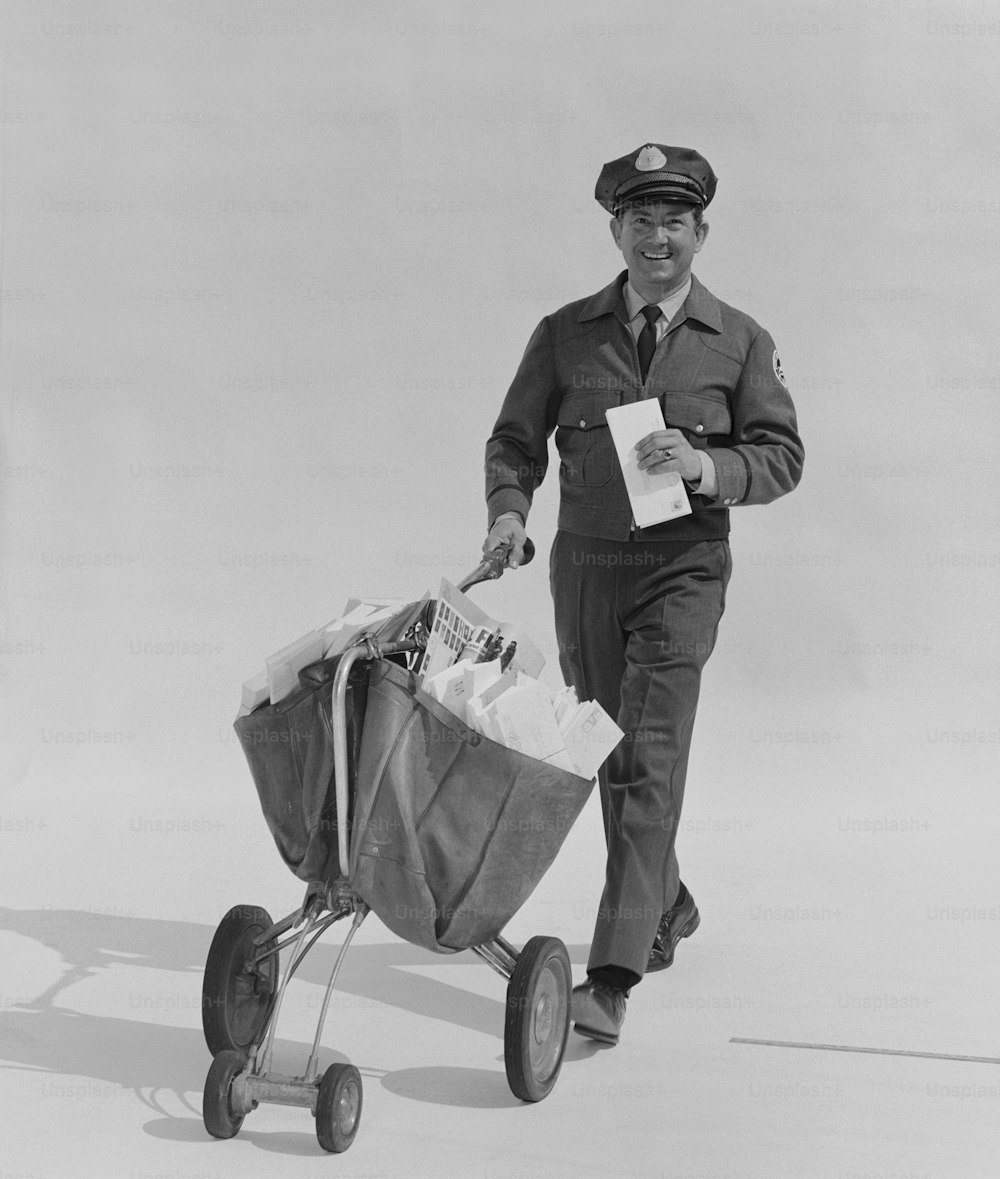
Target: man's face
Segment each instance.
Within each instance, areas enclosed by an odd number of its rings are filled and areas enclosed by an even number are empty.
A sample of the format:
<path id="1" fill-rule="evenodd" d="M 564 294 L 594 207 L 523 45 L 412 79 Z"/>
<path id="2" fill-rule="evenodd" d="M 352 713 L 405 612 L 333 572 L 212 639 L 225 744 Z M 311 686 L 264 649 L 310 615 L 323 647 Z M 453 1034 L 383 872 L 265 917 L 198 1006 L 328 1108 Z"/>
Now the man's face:
<path id="1" fill-rule="evenodd" d="M 613 237 L 625 260 L 632 285 L 648 302 L 657 302 L 681 286 L 689 276 L 694 255 L 700 251 L 708 232 L 708 224 L 704 222 L 696 226 L 692 206 L 679 203 L 656 201 L 647 204 L 628 206 L 610 223 Z"/>

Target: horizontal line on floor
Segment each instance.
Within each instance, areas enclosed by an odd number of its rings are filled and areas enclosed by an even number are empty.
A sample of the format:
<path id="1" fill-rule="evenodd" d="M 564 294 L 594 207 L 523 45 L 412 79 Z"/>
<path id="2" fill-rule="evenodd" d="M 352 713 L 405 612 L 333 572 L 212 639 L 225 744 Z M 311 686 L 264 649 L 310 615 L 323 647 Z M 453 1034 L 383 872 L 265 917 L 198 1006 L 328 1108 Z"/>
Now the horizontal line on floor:
<path id="1" fill-rule="evenodd" d="M 912 1057 L 993 1064 L 1000 1064 L 1000 1058 L 915 1051 L 827 1044 L 809 1043 L 735 1037 L 731 1037 L 729 1043 L 847 1052 L 876 1054 L 905 1057 Z"/>

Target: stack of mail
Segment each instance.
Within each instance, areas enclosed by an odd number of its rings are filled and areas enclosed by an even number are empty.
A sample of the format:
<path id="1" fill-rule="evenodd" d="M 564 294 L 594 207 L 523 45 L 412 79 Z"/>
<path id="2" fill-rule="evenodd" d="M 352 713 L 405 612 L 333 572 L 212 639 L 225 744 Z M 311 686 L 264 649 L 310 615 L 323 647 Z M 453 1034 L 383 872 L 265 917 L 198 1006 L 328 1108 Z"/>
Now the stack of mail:
<path id="1" fill-rule="evenodd" d="M 579 703 L 573 688 L 563 688 L 554 693 L 526 673 L 509 668 L 502 672 L 499 659 L 479 664 L 465 658 L 423 680 L 423 690 L 479 733 L 501 745 L 590 780 L 625 734 L 596 701 Z"/>

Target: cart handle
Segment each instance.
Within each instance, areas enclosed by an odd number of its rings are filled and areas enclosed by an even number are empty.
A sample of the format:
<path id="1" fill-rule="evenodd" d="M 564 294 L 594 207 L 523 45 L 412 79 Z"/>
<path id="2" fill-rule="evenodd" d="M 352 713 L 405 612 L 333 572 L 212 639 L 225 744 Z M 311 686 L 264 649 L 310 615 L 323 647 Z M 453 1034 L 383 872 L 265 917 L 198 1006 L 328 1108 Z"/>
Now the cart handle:
<path id="1" fill-rule="evenodd" d="M 486 553 L 477 568 L 458 583 L 457 588 L 462 592 L 484 581 L 498 579 L 507 567 L 513 546 L 512 542 L 508 541 Z M 522 565 L 528 565 L 535 555 L 535 546 L 529 537 L 524 541 Z"/>

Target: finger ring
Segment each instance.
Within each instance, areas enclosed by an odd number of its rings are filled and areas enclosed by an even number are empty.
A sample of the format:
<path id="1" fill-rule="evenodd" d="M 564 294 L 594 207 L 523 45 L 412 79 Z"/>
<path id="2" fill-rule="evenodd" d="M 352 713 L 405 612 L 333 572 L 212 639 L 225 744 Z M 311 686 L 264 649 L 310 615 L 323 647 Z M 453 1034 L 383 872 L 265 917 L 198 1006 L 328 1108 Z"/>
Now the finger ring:
<path id="1" fill-rule="evenodd" d="M 671 451 L 668 449 L 663 449 L 661 452 L 665 460 L 669 460 L 671 457 Z"/>

